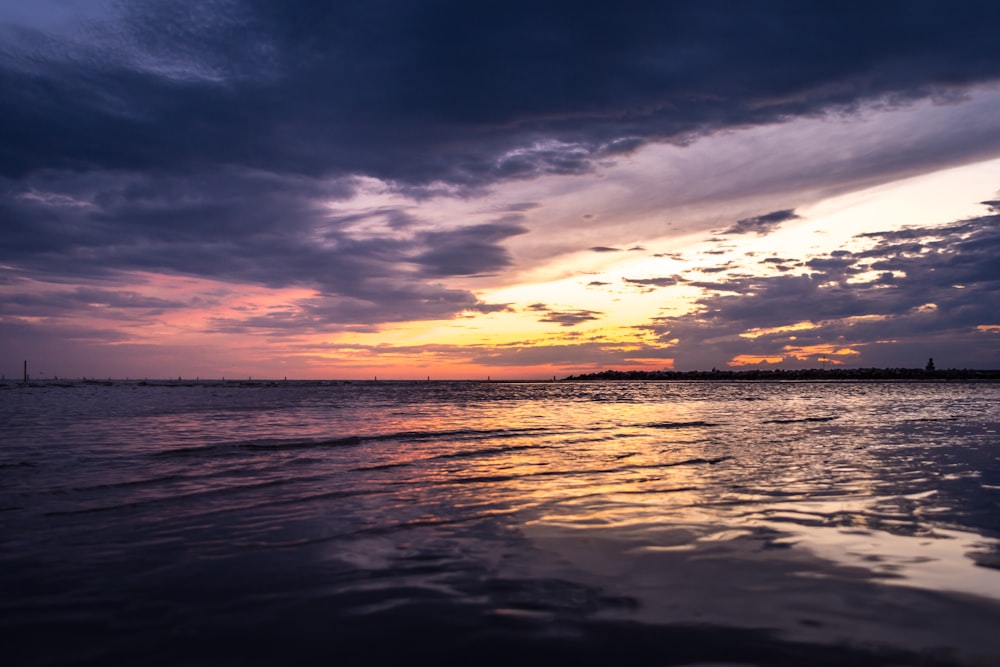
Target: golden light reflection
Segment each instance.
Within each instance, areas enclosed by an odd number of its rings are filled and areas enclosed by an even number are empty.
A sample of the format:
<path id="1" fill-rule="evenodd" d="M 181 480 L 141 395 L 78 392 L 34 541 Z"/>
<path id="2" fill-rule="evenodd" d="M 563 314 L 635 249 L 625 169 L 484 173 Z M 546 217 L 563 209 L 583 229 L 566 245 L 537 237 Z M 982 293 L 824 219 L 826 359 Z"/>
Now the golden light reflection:
<path id="1" fill-rule="evenodd" d="M 726 460 L 706 438 L 699 405 L 674 405 L 637 400 L 600 400 L 599 394 L 581 402 L 575 392 L 557 393 L 543 406 L 534 401 L 485 401 L 476 405 L 476 432 L 504 434 L 495 438 L 434 438 L 433 433 L 453 433 L 465 428 L 467 417 L 440 410 L 389 413 L 378 425 L 379 432 L 422 433 L 432 437 L 416 439 L 405 447 L 379 448 L 380 458 L 370 463 L 381 466 L 404 464 L 418 469 L 422 485 L 433 491 L 435 503 L 493 512 L 529 511 L 534 518 L 527 523 L 580 528 L 623 528 L 676 523 L 681 515 L 708 502 L 706 478 L 720 472 L 710 462 Z M 525 434 L 508 431 L 515 423 Z M 523 391 L 534 394 L 529 384 Z"/>

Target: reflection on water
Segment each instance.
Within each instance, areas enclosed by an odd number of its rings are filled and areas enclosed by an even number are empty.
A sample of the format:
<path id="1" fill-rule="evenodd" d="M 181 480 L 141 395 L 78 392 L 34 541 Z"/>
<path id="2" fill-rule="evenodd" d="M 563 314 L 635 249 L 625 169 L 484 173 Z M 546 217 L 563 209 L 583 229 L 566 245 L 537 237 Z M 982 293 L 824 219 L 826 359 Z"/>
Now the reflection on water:
<path id="1" fill-rule="evenodd" d="M 496 662 L 572 658 L 590 664 L 623 657 L 608 647 L 627 638 L 639 663 L 649 654 L 668 664 L 722 661 L 756 664 L 903 664 L 919 654 L 920 664 L 989 664 L 999 657 L 992 635 L 1000 620 L 1000 385 L 985 383 L 399 383 L 151 386 L 0 387 L 0 423 L 7 424 L 0 456 L 0 579 L 0 630 L 26 664 L 126 662 L 284 664 L 246 636 L 296 641 L 296 661 L 330 658 L 328 636 L 349 647 L 372 639 L 376 630 L 407 635 L 400 645 L 433 661 Z M 40 652 L 29 650 L 30 637 L 62 637 Z M 424 636 L 450 635 L 448 650 Z M 704 643 L 706 627 L 722 640 Z M 402 657 L 386 646 L 385 660 Z"/>

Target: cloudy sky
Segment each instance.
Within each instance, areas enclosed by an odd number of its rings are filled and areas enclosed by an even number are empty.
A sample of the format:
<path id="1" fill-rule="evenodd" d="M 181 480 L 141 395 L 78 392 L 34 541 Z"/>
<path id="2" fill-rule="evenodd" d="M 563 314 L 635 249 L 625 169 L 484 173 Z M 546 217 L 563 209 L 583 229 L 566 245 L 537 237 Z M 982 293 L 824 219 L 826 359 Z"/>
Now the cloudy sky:
<path id="1" fill-rule="evenodd" d="M 536 378 L 606 369 L 905 366 L 1000 367 L 1000 2 L 569 2 L 158 0 L 0 0 L 0 369 L 9 379 L 27 359 L 35 376 L 381 378 Z"/>

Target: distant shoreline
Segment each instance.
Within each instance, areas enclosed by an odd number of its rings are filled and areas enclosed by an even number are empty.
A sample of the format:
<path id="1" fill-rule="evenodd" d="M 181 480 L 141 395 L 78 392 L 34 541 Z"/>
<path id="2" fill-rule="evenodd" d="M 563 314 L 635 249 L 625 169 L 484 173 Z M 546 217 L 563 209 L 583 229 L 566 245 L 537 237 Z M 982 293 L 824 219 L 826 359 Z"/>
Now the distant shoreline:
<path id="1" fill-rule="evenodd" d="M 722 381 L 745 380 L 903 380 L 1000 380 L 1000 370 L 953 369 L 939 370 L 928 370 L 916 368 L 889 368 L 773 369 L 690 371 L 626 371 L 608 370 L 592 373 L 568 376 L 565 381 L 642 380 L 648 381 L 663 380 L 693 380 Z"/>
<path id="2" fill-rule="evenodd" d="M 366 380 L 334 379 L 317 380 L 299 379 L 234 379 L 188 378 L 164 379 L 30 378 L 26 384 L 21 379 L 5 378 L 0 382 L 0 388 L 25 387 L 60 387 L 67 388 L 81 386 L 186 387 L 198 386 L 209 387 L 323 386 L 338 385 L 474 383 L 490 384 L 613 381 L 717 381 L 926 381 L 1000 381 L 1000 370 L 958 369 L 929 370 L 916 368 L 818 368 L 808 369 L 769 369 L 686 371 L 621 371 L 612 369 L 551 379 L 397 379 Z"/>

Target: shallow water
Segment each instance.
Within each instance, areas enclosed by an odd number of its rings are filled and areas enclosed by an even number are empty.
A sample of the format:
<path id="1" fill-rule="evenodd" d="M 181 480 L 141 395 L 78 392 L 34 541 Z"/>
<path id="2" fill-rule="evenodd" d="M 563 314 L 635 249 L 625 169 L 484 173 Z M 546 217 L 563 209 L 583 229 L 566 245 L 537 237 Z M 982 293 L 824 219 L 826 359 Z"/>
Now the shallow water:
<path id="1" fill-rule="evenodd" d="M 576 664 L 901 665 L 1000 665 L 1000 383 L 298 383 L 255 384 L 0 386 L 0 637 L 16 665 L 90 664 L 217 665 L 433 663 L 438 664 L 537 664 L 573 660 Z"/>

